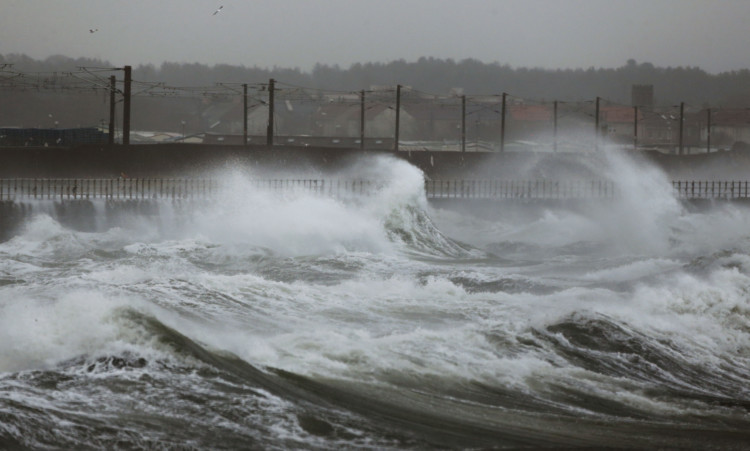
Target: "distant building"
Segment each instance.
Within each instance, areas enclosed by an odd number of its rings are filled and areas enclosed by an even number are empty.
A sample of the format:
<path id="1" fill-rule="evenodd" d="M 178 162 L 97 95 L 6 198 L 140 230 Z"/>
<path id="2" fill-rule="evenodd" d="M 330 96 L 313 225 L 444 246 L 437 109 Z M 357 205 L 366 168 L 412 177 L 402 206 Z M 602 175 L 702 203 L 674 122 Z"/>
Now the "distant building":
<path id="1" fill-rule="evenodd" d="M 319 107 L 313 116 L 314 130 L 314 135 L 319 136 L 346 137 L 358 137 L 360 133 L 361 109 L 359 105 L 354 103 L 346 104 L 333 103 Z M 365 114 L 365 137 L 391 137 L 395 135 L 395 109 L 385 104 L 377 104 L 366 109 Z M 411 139 L 415 134 L 417 127 L 414 117 L 402 105 L 399 117 L 400 139 Z"/>
<path id="2" fill-rule="evenodd" d="M 632 85 L 631 98 L 632 106 L 635 106 L 649 110 L 653 110 L 654 106 L 654 90 L 653 85 Z"/>
<path id="3" fill-rule="evenodd" d="M 622 143 L 630 143 L 634 142 L 635 132 L 635 113 L 636 109 L 634 107 L 620 106 L 605 106 L 600 108 L 600 121 L 605 125 L 607 137 L 613 142 Z M 644 113 L 642 109 L 638 109 L 638 135 L 642 136 L 644 132 Z"/>
<path id="4" fill-rule="evenodd" d="M 520 104 L 510 106 L 508 109 L 507 126 L 506 130 L 508 135 L 506 137 L 506 141 L 524 139 L 526 140 L 533 139 L 540 135 L 550 135 L 553 123 L 553 108 L 549 105 L 534 105 Z"/>
<path id="5" fill-rule="evenodd" d="M 681 139 L 683 147 L 683 152 L 689 152 L 691 148 L 701 147 L 701 124 L 698 116 L 693 112 L 685 112 L 682 127 L 682 140 L 680 136 L 680 113 L 673 110 L 666 111 L 643 111 L 643 115 L 639 119 L 638 146 L 643 147 L 656 147 L 668 152 L 677 152 Z"/>
<path id="6" fill-rule="evenodd" d="M 408 104 L 404 107 L 415 120 L 417 125 L 415 130 L 416 134 L 415 139 L 438 140 L 459 140 L 461 136 L 461 127 L 462 121 L 460 105 L 453 104 L 425 103 L 417 103 L 413 104 Z"/>
<path id="7" fill-rule="evenodd" d="M 741 142 L 750 143 L 750 110 L 744 109 L 719 109 L 711 111 L 711 141 L 712 147 L 729 147 L 736 142 Z M 705 142 L 708 137 L 707 128 L 708 122 L 708 111 L 704 109 L 697 114 L 697 118 L 701 123 L 701 130 L 700 132 L 701 140 Z"/>

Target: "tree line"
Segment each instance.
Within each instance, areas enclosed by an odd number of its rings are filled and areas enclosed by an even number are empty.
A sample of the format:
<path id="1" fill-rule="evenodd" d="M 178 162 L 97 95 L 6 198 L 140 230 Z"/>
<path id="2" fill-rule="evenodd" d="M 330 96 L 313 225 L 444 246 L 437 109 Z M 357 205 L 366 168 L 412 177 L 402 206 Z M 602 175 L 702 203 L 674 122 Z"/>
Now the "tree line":
<path id="1" fill-rule="evenodd" d="M 628 105 L 631 101 L 631 86 L 638 84 L 654 85 L 655 105 L 673 105 L 682 102 L 698 107 L 706 105 L 717 107 L 747 107 L 750 103 L 750 69 L 711 74 L 697 67 L 659 67 L 649 62 L 639 63 L 631 58 L 618 68 L 602 68 L 570 69 L 514 68 L 507 64 L 485 63 L 471 58 L 459 60 L 424 57 L 410 63 L 402 59 L 389 62 L 356 63 L 345 69 L 335 65 L 316 64 L 309 72 L 298 68 L 264 67 L 238 65 L 164 62 L 157 66 L 152 64 L 133 65 L 133 79 L 150 82 L 161 82 L 171 86 L 212 86 L 217 83 L 259 83 L 272 78 L 294 85 L 323 90 L 354 91 L 377 86 L 402 84 L 432 94 L 448 94 L 452 89 L 461 88 L 468 95 L 498 94 L 504 91 L 514 96 L 541 101 L 545 100 L 580 101 L 601 97 L 613 102 Z M 113 67 L 109 62 L 90 58 L 75 58 L 59 55 L 37 60 L 22 54 L 0 55 L 0 64 L 13 63 L 12 70 L 20 72 L 56 72 L 73 71 L 80 67 Z"/>

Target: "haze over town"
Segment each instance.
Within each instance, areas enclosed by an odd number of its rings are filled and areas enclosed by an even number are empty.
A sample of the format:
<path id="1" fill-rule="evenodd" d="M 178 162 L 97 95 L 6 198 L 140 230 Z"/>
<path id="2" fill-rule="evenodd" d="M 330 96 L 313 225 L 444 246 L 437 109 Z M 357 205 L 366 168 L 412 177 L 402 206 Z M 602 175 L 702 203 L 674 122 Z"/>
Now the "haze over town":
<path id="1" fill-rule="evenodd" d="M 474 58 L 486 63 L 496 62 L 514 67 L 561 68 L 618 67 L 631 58 L 664 67 L 679 66 L 699 67 L 712 74 L 747 68 L 748 55 L 746 43 L 750 2 L 739 0 L 706 1 L 702 0 L 493 0 L 380 0 L 376 1 L 326 0 L 245 1 L 231 0 L 114 0 L 103 2 L 99 0 L 3 0 L 0 12 L 6 19 L 0 31 L 0 54 L 19 53 L 40 59 L 56 54 L 100 59 L 118 65 L 159 64 L 165 62 L 216 64 L 310 69 L 317 63 L 347 67 L 356 63 L 393 61 L 401 58 L 411 62 L 422 56 L 457 59 Z"/>

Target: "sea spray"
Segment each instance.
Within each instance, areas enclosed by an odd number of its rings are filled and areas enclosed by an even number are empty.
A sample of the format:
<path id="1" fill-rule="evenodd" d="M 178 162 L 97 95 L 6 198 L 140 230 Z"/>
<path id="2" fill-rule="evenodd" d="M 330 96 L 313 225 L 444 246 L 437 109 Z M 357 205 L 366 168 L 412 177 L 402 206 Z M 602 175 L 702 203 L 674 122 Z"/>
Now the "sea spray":
<path id="1" fill-rule="evenodd" d="M 221 175 L 224 182 L 222 191 L 217 202 L 194 216 L 194 229 L 210 240 L 234 245 L 251 243 L 288 256 L 313 255 L 350 251 L 393 252 L 397 247 L 418 248 L 429 253 L 447 252 L 453 254 L 467 251 L 439 234 L 426 214 L 427 202 L 424 193 L 423 175 L 419 170 L 398 159 L 383 157 L 374 157 L 341 172 L 327 175 L 326 183 L 340 185 L 354 181 L 372 181 L 363 192 L 348 192 L 342 197 L 337 195 L 338 188 L 316 190 L 297 185 L 280 189 L 254 183 L 262 174 L 237 172 Z M 304 179 L 304 175 L 275 173 L 283 180 Z"/>
<path id="2" fill-rule="evenodd" d="M 669 249 L 670 226 L 684 213 L 684 209 L 674 195 L 669 181 L 665 173 L 652 165 L 629 156 L 620 149 L 606 147 L 605 152 L 606 170 L 605 175 L 615 182 L 617 189 L 617 197 L 613 203 L 615 208 L 609 211 L 610 215 L 604 224 L 611 232 L 611 237 L 623 246 L 623 251 L 638 252 L 663 252 Z"/>
<path id="3" fill-rule="evenodd" d="M 744 448 L 748 442 L 748 292 L 750 272 L 750 244 L 746 233 L 747 211 L 735 206 L 703 212 L 676 210 L 659 174 L 651 174 L 655 188 L 643 190 L 630 201 L 569 209 L 529 205 L 497 209 L 495 217 L 460 215 L 431 207 L 424 198 L 420 171 L 386 159 L 364 162 L 364 169 L 336 175 L 396 180 L 366 195 L 343 199 L 302 190 L 257 190 L 250 181 L 268 174 L 248 173 L 225 175 L 229 187 L 213 203 L 191 211 L 176 202 L 173 212 L 102 230 L 85 232 L 72 229 L 49 213 L 36 215 L 16 237 L 0 244 L 0 446 L 36 448 L 136 447 L 376 449 L 523 447 Z"/>

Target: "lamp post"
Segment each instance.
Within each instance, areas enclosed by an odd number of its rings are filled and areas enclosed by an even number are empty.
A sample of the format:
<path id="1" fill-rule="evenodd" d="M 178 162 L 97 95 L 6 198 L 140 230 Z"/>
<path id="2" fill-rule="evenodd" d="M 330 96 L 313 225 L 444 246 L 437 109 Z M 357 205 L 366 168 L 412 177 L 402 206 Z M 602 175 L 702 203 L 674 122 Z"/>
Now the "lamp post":
<path id="1" fill-rule="evenodd" d="M 601 98 L 597 96 L 595 103 L 595 129 L 594 138 L 595 142 L 594 143 L 595 151 L 599 151 L 599 138 L 600 132 L 599 128 L 600 114 L 600 102 Z"/>
<path id="2" fill-rule="evenodd" d="M 634 115 L 633 146 L 633 150 L 637 150 L 638 144 L 638 106 L 634 106 Z"/>
<path id="3" fill-rule="evenodd" d="M 683 155 L 684 151 L 684 142 L 683 138 L 684 130 L 684 102 L 681 102 L 680 105 L 679 131 L 679 136 L 678 140 L 679 145 L 678 150 L 679 148 L 679 155 Z"/>
<path id="4" fill-rule="evenodd" d="M 506 105 L 507 93 L 503 92 L 502 94 L 501 113 L 501 128 L 500 132 L 501 136 L 500 145 L 500 151 L 504 153 L 505 147 L 506 120 Z"/>
<path id="5" fill-rule="evenodd" d="M 129 145 L 130 141 L 131 97 L 132 70 L 131 66 L 124 66 L 123 69 L 124 73 L 123 112 L 123 130 L 122 145 Z"/>
<path id="6" fill-rule="evenodd" d="M 266 143 L 269 148 L 273 146 L 274 128 L 274 102 L 275 84 L 275 80 L 271 78 L 268 85 L 268 105 L 267 136 L 267 141 Z"/>
<path id="7" fill-rule="evenodd" d="M 394 151 L 397 152 L 399 151 L 400 125 L 400 114 L 401 92 L 402 87 L 399 83 L 396 88 L 396 99 L 395 118 Z"/>
<path id="8" fill-rule="evenodd" d="M 558 102 L 559 101 L 555 100 L 553 106 L 553 152 L 557 152 L 558 148 Z"/>
<path id="9" fill-rule="evenodd" d="M 709 107 L 707 110 L 707 126 L 706 145 L 707 145 L 706 149 L 707 153 L 710 153 L 711 145 L 711 110 Z"/>

